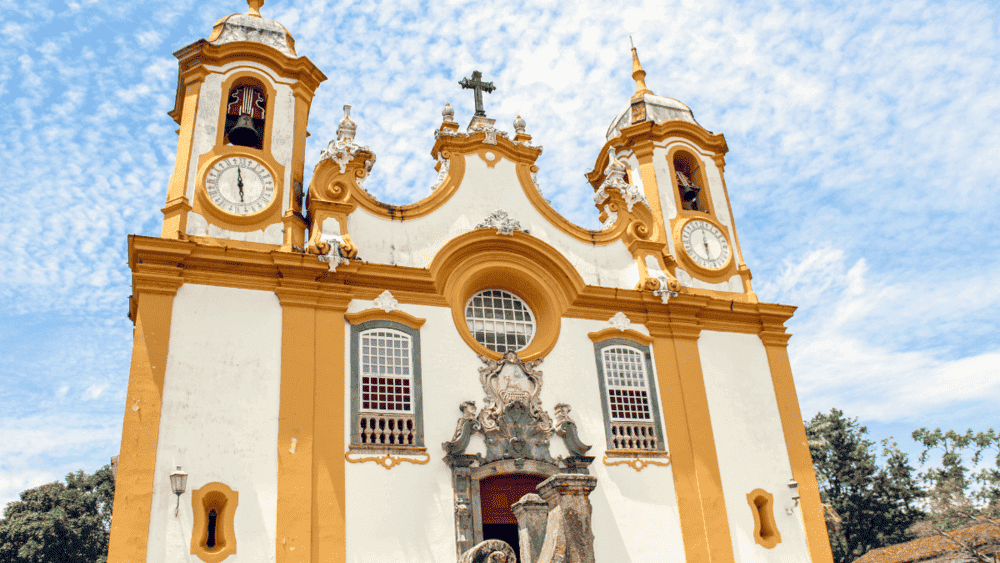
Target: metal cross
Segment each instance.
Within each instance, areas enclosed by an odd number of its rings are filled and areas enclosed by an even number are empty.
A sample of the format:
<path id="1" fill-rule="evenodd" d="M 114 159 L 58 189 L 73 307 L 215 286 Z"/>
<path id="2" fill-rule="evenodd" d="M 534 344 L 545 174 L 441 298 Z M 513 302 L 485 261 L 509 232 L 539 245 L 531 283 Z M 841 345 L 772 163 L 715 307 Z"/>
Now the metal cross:
<path id="1" fill-rule="evenodd" d="M 465 89 L 474 89 L 476 111 L 475 116 L 486 116 L 483 106 L 482 91 L 489 93 L 496 89 L 492 82 L 482 82 L 482 72 L 475 70 L 472 74 L 472 79 L 464 78 L 458 83 Z"/>

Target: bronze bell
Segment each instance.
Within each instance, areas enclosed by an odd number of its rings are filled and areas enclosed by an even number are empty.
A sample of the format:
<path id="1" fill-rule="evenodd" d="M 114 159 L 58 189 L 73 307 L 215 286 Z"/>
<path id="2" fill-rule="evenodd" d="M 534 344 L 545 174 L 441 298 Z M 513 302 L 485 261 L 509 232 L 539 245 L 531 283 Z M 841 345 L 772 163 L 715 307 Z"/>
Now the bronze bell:
<path id="1" fill-rule="evenodd" d="M 251 147 L 256 147 L 260 141 L 260 136 L 253 123 L 252 116 L 245 114 L 239 116 L 235 125 L 229 132 L 228 137 L 230 142 L 235 145 Z"/>
<path id="2" fill-rule="evenodd" d="M 692 202 L 697 200 L 700 191 L 700 187 L 693 183 L 691 183 L 686 185 L 682 184 L 679 186 L 681 192 L 682 200 L 686 202 Z"/>

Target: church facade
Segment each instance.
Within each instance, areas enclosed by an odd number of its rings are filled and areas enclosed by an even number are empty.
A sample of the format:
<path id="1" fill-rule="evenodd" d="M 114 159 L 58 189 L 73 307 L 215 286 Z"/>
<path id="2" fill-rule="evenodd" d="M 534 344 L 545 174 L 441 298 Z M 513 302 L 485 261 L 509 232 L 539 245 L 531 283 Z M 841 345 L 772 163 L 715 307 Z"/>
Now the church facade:
<path id="1" fill-rule="evenodd" d="M 786 348 L 792 307 L 759 302 L 743 259 L 724 178 L 726 140 L 702 128 L 684 103 L 651 93 L 633 47 L 635 94 L 612 121 L 589 178 L 602 226 L 588 231 L 558 215 L 534 183 L 540 151 L 520 117 L 508 133 L 484 112 L 480 96 L 494 87 L 477 72 L 461 82 L 477 97 L 477 112 L 463 129 L 453 109 L 445 105 L 428 164 L 439 172 L 429 197 L 401 207 L 378 202 L 363 186 L 375 169 L 376 150 L 362 145 L 348 105 L 338 130 L 304 186 L 306 130 L 312 97 L 326 76 L 296 51 L 292 37 L 281 24 L 259 16 L 259 0 L 247 12 L 219 20 L 210 36 L 176 52 L 180 67 L 174 119 L 180 127 L 175 169 L 169 183 L 161 237 L 129 237 L 134 345 L 118 467 L 109 561 L 454 562 L 490 556 L 490 561 L 713 562 L 833 561 Z"/>

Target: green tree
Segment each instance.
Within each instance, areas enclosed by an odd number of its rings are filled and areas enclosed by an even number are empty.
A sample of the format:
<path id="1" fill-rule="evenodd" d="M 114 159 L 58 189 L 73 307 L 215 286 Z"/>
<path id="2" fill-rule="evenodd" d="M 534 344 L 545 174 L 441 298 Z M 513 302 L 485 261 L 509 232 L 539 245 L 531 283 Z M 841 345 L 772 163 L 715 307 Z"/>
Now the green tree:
<path id="1" fill-rule="evenodd" d="M 819 413 L 805 424 L 822 501 L 826 510 L 829 536 L 834 559 L 838 563 L 849 563 L 872 549 L 906 541 L 909 537 L 907 530 L 922 514 L 916 503 L 923 495 L 906 456 L 894 443 L 882 441 L 884 466 L 879 467 L 876 443 L 866 438 L 867 428 L 858 424 L 857 419 L 846 418 L 841 410 L 832 409 L 829 414 Z"/>
<path id="2" fill-rule="evenodd" d="M 78 471 L 67 475 L 65 483 L 54 482 L 23 491 L 19 500 L 8 504 L 0 521 L 0 563 L 106 563 L 114 490 L 114 481 L 110 467 L 106 465 L 91 475 Z"/>
<path id="3" fill-rule="evenodd" d="M 918 536 L 938 535 L 947 539 L 956 547 L 981 563 L 995 563 L 995 537 L 1000 531 L 1000 437 L 992 430 L 975 433 L 970 429 L 961 434 L 951 430 L 944 432 L 939 428 L 932 431 L 922 428 L 913 432 L 913 439 L 925 446 L 920 458 L 921 464 L 926 464 L 932 451 L 940 450 L 941 466 L 927 468 L 920 476 L 927 485 L 926 517 L 912 527 L 912 532 Z M 955 529 L 978 524 L 977 533 L 955 533 Z M 985 455 L 994 449 L 998 451 L 993 467 L 989 467 Z M 965 466 L 965 458 L 972 462 L 971 468 Z M 976 467 L 985 466 L 976 473 Z"/>

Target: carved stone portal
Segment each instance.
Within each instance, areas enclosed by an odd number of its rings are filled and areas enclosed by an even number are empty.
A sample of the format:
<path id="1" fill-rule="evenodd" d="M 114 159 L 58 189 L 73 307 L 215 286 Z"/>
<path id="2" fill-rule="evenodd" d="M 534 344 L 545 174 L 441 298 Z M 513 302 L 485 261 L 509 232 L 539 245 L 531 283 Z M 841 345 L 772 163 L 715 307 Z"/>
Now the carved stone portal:
<path id="1" fill-rule="evenodd" d="M 475 401 L 465 401 L 459 407 L 462 414 L 452 439 L 442 444 L 447 453 L 445 461 L 452 469 L 455 503 L 457 552 L 460 557 L 483 540 L 480 519 L 479 479 L 484 476 L 506 473 L 531 473 L 547 477 L 557 474 L 588 474 L 587 468 L 594 458 L 585 454 L 591 447 L 580 440 L 575 422 L 569 416 L 570 406 L 562 403 L 555 405 L 555 423 L 543 408 L 539 397 L 543 382 L 543 373 L 536 368 L 543 360 L 524 362 L 512 350 L 497 361 L 480 356 L 485 365 L 479 369 L 480 382 L 486 395 L 483 408 L 477 412 Z M 570 456 L 553 458 L 549 450 L 550 440 L 553 435 L 563 439 Z M 473 435 L 482 435 L 486 444 L 486 455 L 465 453 Z"/>
<path id="2" fill-rule="evenodd" d="M 535 368 L 543 361 L 522 362 L 515 352 L 509 351 L 498 362 L 480 355 L 486 366 L 479 368 L 481 385 L 486 393 L 484 408 L 476 415 L 475 401 L 465 401 L 459 406 L 462 413 L 453 439 L 442 444 L 450 457 L 464 454 L 473 434 L 483 435 L 488 449 L 480 464 L 506 459 L 513 459 L 519 468 L 527 458 L 563 467 L 562 460 L 553 459 L 549 451 L 550 435 L 561 436 L 573 457 L 585 456 L 590 447 L 579 440 L 575 423 L 569 416 L 570 406 L 562 403 L 556 405 L 557 421 L 556 425 L 542 407 L 539 397 L 543 381 L 543 373 Z"/>

